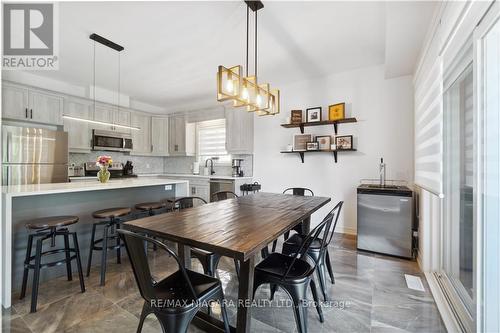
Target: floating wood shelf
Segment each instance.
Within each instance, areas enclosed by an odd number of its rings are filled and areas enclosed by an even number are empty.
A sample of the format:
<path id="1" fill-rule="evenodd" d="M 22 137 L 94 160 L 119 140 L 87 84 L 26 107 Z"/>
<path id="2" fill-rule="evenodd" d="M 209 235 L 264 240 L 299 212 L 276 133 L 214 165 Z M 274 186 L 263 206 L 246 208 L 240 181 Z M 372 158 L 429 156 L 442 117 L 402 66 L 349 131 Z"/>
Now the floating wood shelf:
<path id="1" fill-rule="evenodd" d="M 301 159 L 302 163 L 304 163 L 304 154 L 307 153 L 333 153 L 335 163 L 337 163 L 337 154 L 338 152 L 357 151 L 356 149 L 339 149 L 337 150 L 318 150 L 298 151 L 281 151 L 281 153 L 288 154 L 299 154 Z"/>
<path id="2" fill-rule="evenodd" d="M 336 134 L 337 136 L 337 125 L 343 123 L 353 123 L 357 122 L 357 118 L 346 118 L 344 119 L 337 120 L 331 121 L 333 120 L 327 120 L 315 122 L 306 122 L 295 124 L 281 124 L 282 127 L 287 128 L 296 128 L 296 127 L 300 128 L 302 135 L 304 132 L 304 127 L 315 126 L 334 125 L 335 136 Z"/>

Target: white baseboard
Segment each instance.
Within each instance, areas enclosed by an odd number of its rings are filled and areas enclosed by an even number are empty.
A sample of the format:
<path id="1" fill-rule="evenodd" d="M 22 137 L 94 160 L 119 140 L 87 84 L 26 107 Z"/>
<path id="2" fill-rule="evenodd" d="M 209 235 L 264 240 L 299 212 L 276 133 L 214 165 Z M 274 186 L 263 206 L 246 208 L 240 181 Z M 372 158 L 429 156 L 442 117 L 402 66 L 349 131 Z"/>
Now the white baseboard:
<path id="1" fill-rule="evenodd" d="M 335 232 L 338 233 L 353 235 L 357 235 L 357 229 L 353 228 L 346 227 L 339 225 L 336 228 Z"/>
<path id="2" fill-rule="evenodd" d="M 447 330 L 447 332 L 454 333 L 456 332 L 459 333 L 463 332 L 460 327 L 446 299 L 446 297 L 441 290 L 434 274 L 429 272 L 424 272 L 431 292 L 433 296 L 444 324 Z"/>

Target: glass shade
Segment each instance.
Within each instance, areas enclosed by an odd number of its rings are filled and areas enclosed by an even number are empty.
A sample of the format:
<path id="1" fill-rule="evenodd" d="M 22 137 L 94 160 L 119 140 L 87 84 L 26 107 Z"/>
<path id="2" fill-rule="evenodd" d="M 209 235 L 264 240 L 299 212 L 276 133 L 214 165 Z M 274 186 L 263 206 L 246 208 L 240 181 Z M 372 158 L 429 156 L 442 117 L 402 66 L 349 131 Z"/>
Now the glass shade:
<path id="1" fill-rule="evenodd" d="M 217 79 L 217 100 L 222 101 L 231 100 L 238 97 L 240 93 L 241 89 L 241 78 L 242 66 L 237 65 L 228 69 L 223 66 L 218 66 Z"/>
<path id="2" fill-rule="evenodd" d="M 279 114 L 280 110 L 280 91 L 277 89 L 271 89 L 269 92 L 269 104 L 268 108 L 256 111 L 259 116 L 270 115 L 274 115 Z"/>

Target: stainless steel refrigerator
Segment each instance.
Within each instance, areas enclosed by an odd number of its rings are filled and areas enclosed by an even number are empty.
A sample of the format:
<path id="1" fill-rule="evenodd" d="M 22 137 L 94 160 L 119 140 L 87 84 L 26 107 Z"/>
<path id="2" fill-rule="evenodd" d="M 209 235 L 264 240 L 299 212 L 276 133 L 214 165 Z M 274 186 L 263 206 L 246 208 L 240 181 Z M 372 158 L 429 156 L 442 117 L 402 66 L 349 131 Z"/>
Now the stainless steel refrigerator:
<path id="1" fill-rule="evenodd" d="M 12 126 L 2 126 L 2 185 L 36 184 L 45 183 L 59 183 L 68 181 L 68 137 L 66 132 L 49 130 L 41 128 L 32 128 Z"/>

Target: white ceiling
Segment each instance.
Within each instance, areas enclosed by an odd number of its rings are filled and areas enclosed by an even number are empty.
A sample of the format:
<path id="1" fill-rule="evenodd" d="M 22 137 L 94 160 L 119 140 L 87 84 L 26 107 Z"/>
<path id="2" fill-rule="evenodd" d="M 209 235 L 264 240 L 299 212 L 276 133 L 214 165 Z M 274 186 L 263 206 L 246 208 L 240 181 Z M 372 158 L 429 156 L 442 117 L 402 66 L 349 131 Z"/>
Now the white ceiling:
<path id="1" fill-rule="evenodd" d="M 59 71 L 41 71 L 35 74 L 87 87 L 92 84 L 93 43 L 88 37 L 91 33 L 97 33 L 126 47 L 121 54 L 121 90 L 131 98 L 162 107 L 169 112 L 215 105 L 215 75 L 218 65 L 232 66 L 238 64 L 244 65 L 246 8 L 243 1 L 220 2 L 60 2 L 60 60 Z M 423 2 L 416 6 L 414 2 L 403 2 L 395 9 L 382 2 L 265 2 L 265 8 L 259 12 L 259 63 L 258 70 L 260 82 L 268 82 L 278 87 L 286 83 L 366 66 L 390 63 L 389 75 L 394 76 L 412 73 L 435 3 Z M 96 51 L 97 85 L 112 90 L 117 89 L 117 54 L 99 45 Z M 386 33 L 386 26 L 392 30 Z"/>

